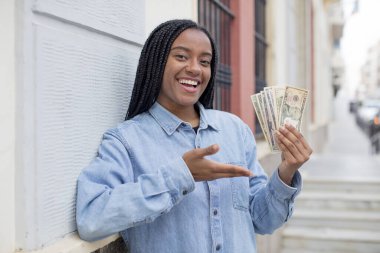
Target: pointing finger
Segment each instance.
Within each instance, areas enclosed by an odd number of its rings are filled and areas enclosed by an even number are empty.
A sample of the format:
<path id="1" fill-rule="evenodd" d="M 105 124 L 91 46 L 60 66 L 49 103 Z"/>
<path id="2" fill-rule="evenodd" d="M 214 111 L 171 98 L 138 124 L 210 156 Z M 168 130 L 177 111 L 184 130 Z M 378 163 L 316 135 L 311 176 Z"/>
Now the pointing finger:
<path id="1" fill-rule="evenodd" d="M 253 173 L 247 169 L 236 165 L 226 164 L 220 163 L 216 163 L 214 168 L 214 172 L 217 173 L 225 174 L 226 175 L 230 175 L 227 177 L 246 176 L 253 176 Z"/>

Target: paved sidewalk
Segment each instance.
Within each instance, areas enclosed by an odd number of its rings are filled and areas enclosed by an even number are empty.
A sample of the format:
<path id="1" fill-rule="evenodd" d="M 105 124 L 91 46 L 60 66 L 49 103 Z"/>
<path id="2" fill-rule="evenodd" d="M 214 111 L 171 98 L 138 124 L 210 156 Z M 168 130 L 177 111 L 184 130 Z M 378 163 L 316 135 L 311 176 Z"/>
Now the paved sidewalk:
<path id="1" fill-rule="evenodd" d="M 329 139 L 322 153 L 312 155 L 311 159 L 301 168 L 301 172 L 305 178 L 315 178 L 352 179 L 364 180 L 367 179 L 380 179 L 380 155 L 371 155 L 369 138 L 359 128 L 356 124 L 354 115 L 349 113 L 349 100 L 343 93 L 339 93 L 334 102 L 334 121 L 330 124 L 329 131 Z"/>

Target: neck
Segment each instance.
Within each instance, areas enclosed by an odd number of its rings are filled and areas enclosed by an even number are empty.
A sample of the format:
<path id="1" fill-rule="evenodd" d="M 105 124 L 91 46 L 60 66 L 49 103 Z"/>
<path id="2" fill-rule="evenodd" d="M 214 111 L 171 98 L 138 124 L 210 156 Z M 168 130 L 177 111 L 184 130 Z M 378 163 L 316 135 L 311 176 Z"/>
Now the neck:
<path id="1" fill-rule="evenodd" d="M 200 118 L 199 112 L 196 105 L 193 106 L 192 106 L 184 108 L 177 108 L 179 107 L 173 108 L 168 108 L 164 106 L 166 109 L 175 115 L 180 119 L 191 124 L 193 128 L 199 126 Z"/>
<path id="2" fill-rule="evenodd" d="M 185 110 L 179 110 L 175 112 L 171 112 L 174 114 L 179 118 L 184 121 L 189 123 L 193 126 L 191 127 L 195 127 L 199 126 L 200 117 L 199 114 L 198 110 L 193 107 Z"/>

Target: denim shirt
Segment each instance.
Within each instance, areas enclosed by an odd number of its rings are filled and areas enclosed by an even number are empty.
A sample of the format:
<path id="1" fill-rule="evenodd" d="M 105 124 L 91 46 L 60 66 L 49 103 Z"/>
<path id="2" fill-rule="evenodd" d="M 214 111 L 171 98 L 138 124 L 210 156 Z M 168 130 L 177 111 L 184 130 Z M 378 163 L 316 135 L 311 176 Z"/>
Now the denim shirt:
<path id="1" fill-rule="evenodd" d="M 206 109 L 199 103 L 200 117 L 200 124 L 196 134 L 189 123 L 184 122 L 168 111 L 156 102 L 149 111 L 136 116 L 107 131 L 104 135 L 96 157 L 82 172 L 78 179 L 77 202 L 76 214 L 78 231 L 81 238 L 90 241 L 97 240 L 115 233 L 120 232 L 131 253 L 146 253 L 150 252 L 169 253 L 200 253 L 207 252 L 224 253 L 256 252 L 255 233 L 263 234 L 270 233 L 287 221 L 291 214 L 295 196 L 299 193 L 302 183 L 300 174 L 297 172 L 290 187 L 280 180 L 277 169 L 269 179 L 257 159 L 256 143 L 250 128 L 234 115 L 221 111 Z M 221 178 L 216 180 L 195 182 L 181 155 L 194 148 L 205 147 L 217 143 L 220 147 L 219 152 L 205 158 L 219 162 L 240 165 L 254 172 L 254 177 Z"/>

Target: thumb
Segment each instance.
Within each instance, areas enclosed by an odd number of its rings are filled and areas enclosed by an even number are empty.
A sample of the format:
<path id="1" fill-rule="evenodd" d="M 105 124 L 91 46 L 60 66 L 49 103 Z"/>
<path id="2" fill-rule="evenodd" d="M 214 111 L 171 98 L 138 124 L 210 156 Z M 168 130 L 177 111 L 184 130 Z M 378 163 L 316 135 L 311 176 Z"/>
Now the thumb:
<path id="1" fill-rule="evenodd" d="M 202 148 L 196 149 L 196 152 L 197 156 L 202 157 L 215 154 L 216 153 L 219 151 L 219 146 L 216 144 L 214 144 L 205 148 Z"/>

